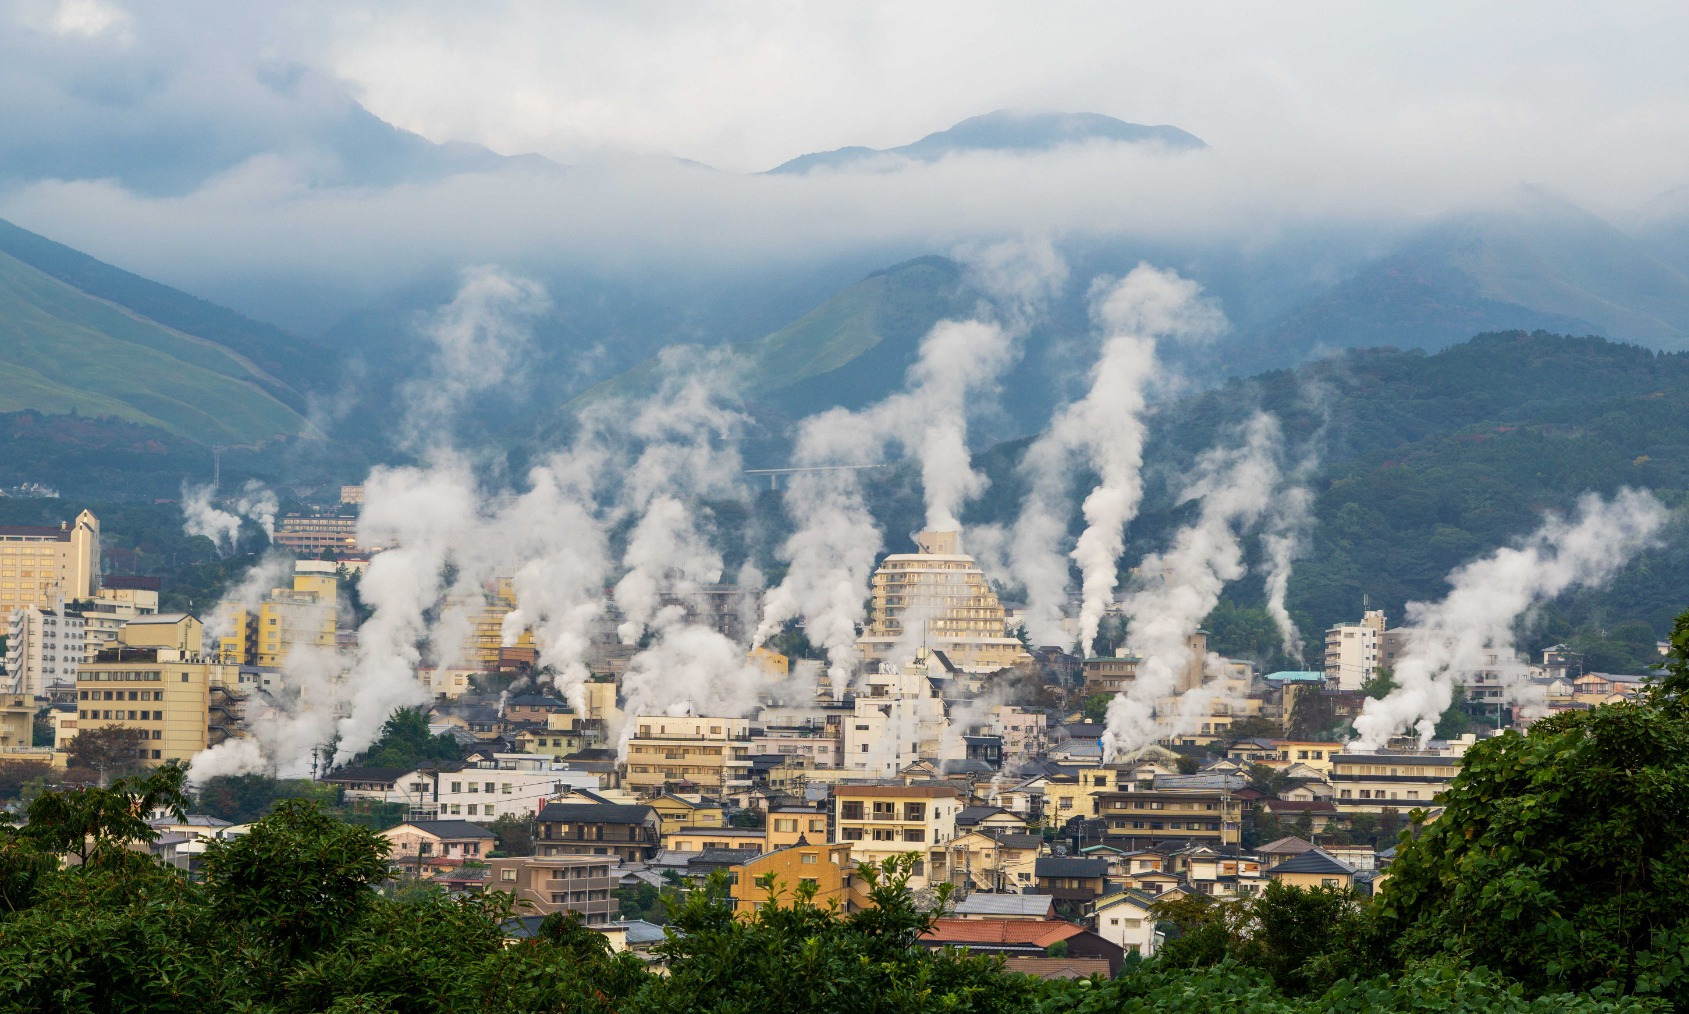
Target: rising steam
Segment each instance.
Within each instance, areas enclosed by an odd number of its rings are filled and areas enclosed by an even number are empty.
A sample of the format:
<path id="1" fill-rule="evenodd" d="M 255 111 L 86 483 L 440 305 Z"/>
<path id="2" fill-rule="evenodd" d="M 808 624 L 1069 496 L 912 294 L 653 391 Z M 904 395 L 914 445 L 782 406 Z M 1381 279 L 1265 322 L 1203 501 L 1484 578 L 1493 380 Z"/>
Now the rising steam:
<path id="1" fill-rule="evenodd" d="M 1146 432 L 1145 412 L 1151 385 L 1159 371 L 1156 352 L 1157 338 L 1202 338 L 1216 334 L 1226 325 L 1219 311 L 1201 297 L 1199 285 L 1170 272 L 1142 264 L 1114 285 L 1094 284 L 1092 313 L 1105 336 L 1087 396 L 1060 409 L 1046 432 L 1029 447 L 1020 465 L 1030 489 L 1011 536 L 1010 553 L 1016 578 L 1026 589 L 1028 631 L 1039 643 L 1071 645 L 1073 637 L 1060 627 L 1069 585 L 1069 557 L 1063 551 L 1070 516 L 1071 476 L 1076 460 L 1095 470 L 1100 480 L 1082 502 L 1085 527 L 1070 555 L 1082 574 L 1079 646 L 1084 653 L 1092 650 L 1101 619 L 1115 591 L 1126 526 L 1136 514 L 1142 495 L 1141 473 Z"/>
<path id="2" fill-rule="evenodd" d="M 1396 687 L 1382 700 L 1369 699 L 1355 723 L 1357 735 L 1349 749 L 1363 752 L 1379 749 L 1393 736 L 1411 728 L 1422 748 L 1431 740 L 1438 717 L 1452 704 L 1455 681 L 1477 670 L 1500 671 L 1505 683 L 1517 684 L 1523 674 L 1514 656 L 1513 624 L 1531 608 L 1576 587 L 1603 585 L 1639 551 L 1653 544 L 1668 515 L 1660 503 L 1649 493 L 1623 489 L 1609 501 L 1589 493 L 1580 499 L 1575 521 L 1551 514 L 1522 544 L 1465 564 L 1450 574 L 1451 593 L 1438 603 L 1413 602 L 1407 606 L 1408 646 L 1394 673 Z"/>
<path id="3" fill-rule="evenodd" d="M 1216 605 L 1226 584 L 1246 574 L 1241 537 L 1259 523 L 1280 483 L 1281 434 L 1275 417 L 1258 412 L 1244 425 L 1236 446 L 1211 448 L 1196 463 L 1194 480 L 1184 489 L 1181 501 L 1201 500 L 1199 516 L 1176 533 L 1168 550 L 1145 559 L 1140 565 L 1141 585 L 1124 599 L 1123 608 L 1129 622 L 1126 649 L 1139 659 L 1135 681 L 1109 703 L 1103 740 L 1105 759 L 1129 755 L 1159 738 L 1156 703 L 1177 693 L 1191 659 L 1189 639 Z M 1206 659 L 1194 663 L 1206 668 Z"/>

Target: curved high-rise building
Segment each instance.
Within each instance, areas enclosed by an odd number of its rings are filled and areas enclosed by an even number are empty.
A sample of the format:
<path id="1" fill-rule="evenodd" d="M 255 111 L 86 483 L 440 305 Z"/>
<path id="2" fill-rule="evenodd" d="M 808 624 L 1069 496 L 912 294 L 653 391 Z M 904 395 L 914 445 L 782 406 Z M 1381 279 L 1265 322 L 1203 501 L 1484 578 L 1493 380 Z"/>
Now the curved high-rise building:
<path id="1" fill-rule="evenodd" d="M 906 664 L 922 646 L 944 653 L 954 668 L 973 673 L 990 672 L 1031 660 L 1023 644 L 1008 632 L 1004 608 L 977 562 L 961 550 L 959 532 L 921 532 L 915 537 L 918 553 L 888 555 L 871 580 L 871 622 L 857 642 L 858 654 L 866 665 L 888 662 Z"/>

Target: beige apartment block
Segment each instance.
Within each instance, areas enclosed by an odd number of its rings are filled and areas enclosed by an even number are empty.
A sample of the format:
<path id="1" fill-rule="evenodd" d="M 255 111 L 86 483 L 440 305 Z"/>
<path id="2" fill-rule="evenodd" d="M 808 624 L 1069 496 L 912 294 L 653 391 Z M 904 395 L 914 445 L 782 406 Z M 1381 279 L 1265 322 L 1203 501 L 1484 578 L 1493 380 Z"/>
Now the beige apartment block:
<path id="1" fill-rule="evenodd" d="M 508 893 L 514 895 L 517 915 L 548 915 L 558 912 L 578 913 L 586 925 L 605 925 L 614 918 L 620 905 L 612 893 L 616 885 L 610 873 L 611 861 L 605 857 L 583 856 L 489 858 L 490 871 L 487 890 Z"/>
<path id="2" fill-rule="evenodd" d="M 670 787 L 686 785 L 688 790 L 714 796 L 750 788 L 751 723 L 749 719 L 701 716 L 672 717 L 659 715 L 633 717 L 634 734 L 628 743 L 626 788 L 642 795 L 652 795 Z"/>
<path id="3" fill-rule="evenodd" d="M 100 583 L 100 525 L 94 515 L 84 509 L 72 523 L 61 522 L 58 527 L 0 526 L 0 618 L 6 618 L 15 608 L 31 605 L 41 608 L 54 608 L 61 602 L 74 603 L 93 598 Z"/>
<path id="4" fill-rule="evenodd" d="M 157 577 L 106 575 L 91 602 L 84 602 L 80 608 L 85 624 L 84 661 L 93 661 L 98 651 L 116 642 L 119 628 L 128 620 L 159 613 L 160 581 Z"/>
<path id="5" fill-rule="evenodd" d="M 858 655 L 866 665 L 906 662 L 920 646 L 943 652 L 954 667 L 966 672 L 989 673 L 1031 660 L 1020 640 L 1009 635 L 1005 611 L 985 575 L 972 557 L 962 553 L 958 532 L 921 532 L 916 537 L 918 553 L 889 555 L 875 572 L 870 587 L 872 621 L 857 642 Z"/>
<path id="6" fill-rule="evenodd" d="M 164 614 L 130 621 L 120 630 L 118 644 L 101 652 L 94 662 L 82 665 L 76 680 L 78 732 L 113 726 L 143 731 L 142 759 L 151 762 L 187 760 L 202 750 L 239 733 L 239 666 L 212 661 L 202 654 L 202 627 L 196 618 L 183 614 Z"/>
<path id="7" fill-rule="evenodd" d="M 1325 669 L 1327 680 L 1343 690 L 1358 690 L 1367 681 L 1373 678 L 1383 663 L 1386 618 L 1383 610 L 1367 610 L 1360 622 L 1343 622 L 1327 630 L 1325 645 Z"/>
<path id="8" fill-rule="evenodd" d="M 929 878 L 944 880 L 946 846 L 955 836 L 955 817 L 965 803 L 956 788 L 945 785 L 865 785 L 839 784 L 834 787 L 834 822 L 837 840 L 851 845 L 853 861 L 878 863 L 889 857 L 914 852 L 921 857 L 910 886 L 925 887 Z"/>

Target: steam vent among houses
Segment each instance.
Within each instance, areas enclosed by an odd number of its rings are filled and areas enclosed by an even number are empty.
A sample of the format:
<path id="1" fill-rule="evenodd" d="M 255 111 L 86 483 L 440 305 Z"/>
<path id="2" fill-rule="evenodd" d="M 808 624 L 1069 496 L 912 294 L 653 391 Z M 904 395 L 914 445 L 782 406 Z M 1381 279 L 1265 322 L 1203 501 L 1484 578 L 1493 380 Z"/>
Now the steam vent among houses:
<path id="1" fill-rule="evenodd" d="M 975 559 L 962 552 L 958 531 L 924 531 L 915 536 L 917 553 L 889 555 L 873 575 L 871 586 L 871 621 L 857 642 L 858 654 L 866 664 L 906 661 L 920 648 L 942 653 L 956 670 L 987 674 L 1031 660 L 1025 646 L 1009 633 L 1005 610 Z"/>

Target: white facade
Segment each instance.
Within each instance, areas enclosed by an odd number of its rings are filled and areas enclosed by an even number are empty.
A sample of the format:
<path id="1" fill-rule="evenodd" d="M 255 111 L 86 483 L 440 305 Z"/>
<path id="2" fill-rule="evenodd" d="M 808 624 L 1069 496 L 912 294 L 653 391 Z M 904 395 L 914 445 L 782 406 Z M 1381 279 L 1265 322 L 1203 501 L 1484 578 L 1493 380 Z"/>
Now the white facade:
<path id="1" fill-rule="evenodd" d="M 46 609 L 30 605 L 13 610 L 7 629 L 6 675 L 9 692 L 26 694 L 35 697 L 44 695 L 46 685 L 55 682 L 74 682 L 85 652 L 85 624 L 81 615 L 63 610 Z"/>
<path id="2" fill-rule="evenodd" d="M 962 738 L 948 736 L 949 723 L 942 700 L 925 674 L 908 666 L 902 670 L 884 671 L 862 677 L 864 685 L 854 699 L 853 713 L 844 720 L 842 768 L 855 776 L 874 778 L 894 778 L 905 768 L 921 760 L 959 759 L 963 755 Z M 953 741 L 947 748 L 946 739 Z"/>
<path id="3" fill-rule="evenodd" d="M 1325 646 L 1325 669 L 1327 680 L 1335 682 L 1339 690 L 1357 690 L 1376 675 L 1382 659 L 1382 642 L 1385 629 L 1385 613 L 1380 610 L 1368 610 L 1361 621 L 1341 623 L 1327 630 Z"/>
<path id="4" fill-rule="evenodd" d="M 1093 930 L 1099 935 L 1129 952 L 1136 952 L 1146 959 L 1154 956 L 1162 937 L 1156 930 L 1156 920 L 1149 912 L 1150 901 L 1130 893 L 1123 893 L 1108 896 L 1098 901 L 1090 918 Z"/>

